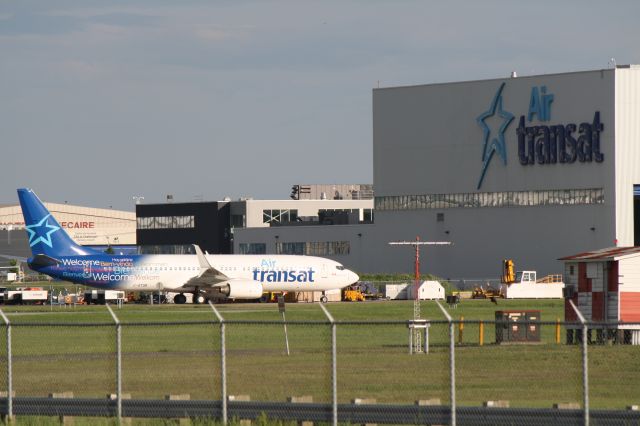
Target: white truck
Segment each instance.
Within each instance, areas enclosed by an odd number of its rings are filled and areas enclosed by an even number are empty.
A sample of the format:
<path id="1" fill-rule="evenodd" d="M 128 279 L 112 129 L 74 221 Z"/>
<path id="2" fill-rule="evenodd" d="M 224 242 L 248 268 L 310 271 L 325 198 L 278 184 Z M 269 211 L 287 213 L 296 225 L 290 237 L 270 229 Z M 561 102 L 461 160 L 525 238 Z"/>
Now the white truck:
<path id="1" fill-rule="evenodd" d="M 92 304 L 119 303 L 123 303 L 126 301 L 125 292 L 120 290 L 87 290 L 84 294 L 84 302 L 88 305 Z"/>
<path id="2" fill-rule="evenodd" d="M 48 300 L 48 291 L 41 288 L 36 287 L 16 288 L 15 290 L 11 290 L 5 287 L 0 287 L 0 303 L 7 304 L 45 304 Z"/>
<path id="3" fill-rule="evenodd" d="M 501 286 L 501 293 L 505 299 L 531 299 L 554 298 L 562 298 L 563 294 L 564 284 L 562 280 L 562 275 L 548 275 L 538 280 L 536 271 L 516 271 L 515 280 L 513 283 L 503 283 Z"/>

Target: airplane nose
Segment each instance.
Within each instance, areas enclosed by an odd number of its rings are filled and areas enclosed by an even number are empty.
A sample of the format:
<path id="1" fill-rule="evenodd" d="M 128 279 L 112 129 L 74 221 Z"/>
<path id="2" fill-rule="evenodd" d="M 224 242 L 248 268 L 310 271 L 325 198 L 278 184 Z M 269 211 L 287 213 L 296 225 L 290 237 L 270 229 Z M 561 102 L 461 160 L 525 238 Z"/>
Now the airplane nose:
<path id="1" fill-rule="evenodd" d="M 355 283 L 359 281 L 359 276 L 355 273 L 353 271 L 349 271 L 350 273 L 350 281 L 351 283 Z"/>

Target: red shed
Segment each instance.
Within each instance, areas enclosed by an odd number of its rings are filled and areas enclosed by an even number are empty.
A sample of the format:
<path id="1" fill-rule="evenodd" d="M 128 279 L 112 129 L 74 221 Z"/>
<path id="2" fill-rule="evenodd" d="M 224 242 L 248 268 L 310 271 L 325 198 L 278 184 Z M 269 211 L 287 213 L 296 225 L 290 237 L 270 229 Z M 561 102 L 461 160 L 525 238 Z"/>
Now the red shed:
<path id="1" fill-rule="evenodd" d="M 565 301 L 565 321 L 577 321 L 577 317 L 569 303 L 569 299 L 573 301 L 587 321 L 595 323 L 589 328 L 596 331 L 597 341 L 609 340 L 640 345 L 640 247 L 613 247 L 561 258 L 564 263 Z M 573 342 L 574 331 L 568 326 L 567 343 Z M 608 325 L 604 322 L 622 324 Z M 590 340 L 594 337 L 590 329 Z"/>

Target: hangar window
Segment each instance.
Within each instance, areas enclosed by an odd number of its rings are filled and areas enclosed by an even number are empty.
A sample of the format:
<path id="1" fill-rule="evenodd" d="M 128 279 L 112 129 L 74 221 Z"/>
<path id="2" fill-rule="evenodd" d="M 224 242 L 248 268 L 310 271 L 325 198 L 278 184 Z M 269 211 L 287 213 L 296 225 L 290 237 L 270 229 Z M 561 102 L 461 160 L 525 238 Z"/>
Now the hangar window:
<path id="1" fill-rule="evenodd" d="M 375 198 L 375 209 L 385 211 L 460 208 L 511 207 L 570 205 L 604 204 L 604 192 L 602 188 L 586 189 L 541 190 L 535 191 L 517 191 L 482 193 L 432 194 L 428 194 L 412 196 L 383 196 Z"/>
<path id="2" fill-rule="evenodd" d="M 323 242 L 298 242 L 276 243 L 276 253 L 279 254 L 307 255 L 319 256 L 336 255 L 346 255 L 350 253 L 350 241 L 325 241 Z"/>
<path id="3" fill-rule="evenodd" d="M 167 229 L 190 228 L 194 228 L 195 226 L 194 216 L 162 216 L 158 217 L 137 217 L 137 229 Z"/>
<path id="4" fill-rule="evenodd" d="M 266 243 L 239 243 L 239 254 L 266 254 Z"/>
<path id="5" fill-rule="evenodd" d="M 282 254 L 303 255 L 304 253 L 304 242 L 288 242 L 286 243 L 276 243 L 276 254 Z"/>

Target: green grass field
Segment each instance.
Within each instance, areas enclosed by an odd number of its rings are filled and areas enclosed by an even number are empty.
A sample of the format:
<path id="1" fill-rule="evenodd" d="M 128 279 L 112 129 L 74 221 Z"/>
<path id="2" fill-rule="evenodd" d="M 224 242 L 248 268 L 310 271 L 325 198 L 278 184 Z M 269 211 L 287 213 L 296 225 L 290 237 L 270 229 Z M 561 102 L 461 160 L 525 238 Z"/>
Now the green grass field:
<path id="1" fill-rule="evenodd" d="M 449 401 L 449 340 L 447 323 L 433 323 L 430 329 L 430 354 L 408 355 L 408 331 L 405 323 L 378 323 L 409 320 L 413 314 L 413 303 L 409 300 L 359 303 L 331 303 L 326 306 L 337 321 L 361 322 L 357 324 L 340 324 L 337 329 L 339 402 L 348 402 L 354 398 L 375 398 L 380 403 L 412 404 L 417 399 L 440 398 L 444 405 Z M 282 318 L 275 304 L 224 304 L 217 308 L 229 323 L 226 327 L 228 390 L 230 395 L 249 394 L 252 400 L 284 401 L 288 396 L 312 395 L 315 402 L 329 402 L 331 398 L 331 332 L 321 308 L 313 304 L 288 304 L 286 316 L 288 321 L 316 321 L 316 324 L 288 324 L 290 355 L 286 356 Z M 111 317 L 104 306 L 52 307 L 48 306 L 20 307 L 4 306 L 3 310 L 12 322 L 14 388 L 17 396 L 45 396 L 52 392 L 72 391 L 77 397 L 102 397 L 115 392 L 116 334 Z M 125 305 L 117 314 L 123 323 L 123 391 L 135 398 L 161 398 L 169 394 L 190 394 L 192 399 L 220 399 L 220 327 L 217 323 L 168 325 L 160 322 L 217 321 L 208 305 Z M 549 407 L 556 402 L 582 402 L 581 347 L 555 343 L 555 325 L 542 325 L 542 343 L 526 345 L 495 345 L 495 329 L 492 323 L 484 326 L 484 346 L 479 346 L 479 324 L 470 322 L 464 325 L 462 340 L 456 347 L 456 376 L 458 405 L 478 405 L 487 400 L 509 400 L 512 407 Z M 608 346 L 591 345 L 588 349 L 592 408 L 619 408 L 640 403 L 640 348 L 626 345 Z M 492 321 L 496 309 L 540 309 L 545 322 L 563 318 L 563 301 L 500 301 L 497 307 L 486 300 L 465 300 L 455 309 L 447 309 L 455 319 Z M 6 334 L 0 332 L 0 388 L 6 389 Z M 433 301 L 424 301 L 421 315 L 434 321 L 444 321 L 444 316 Z M 271 321 L 276 323 L 237 323 L 233 321 Z"/>

